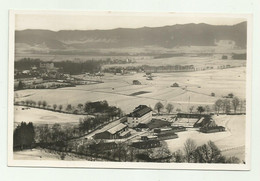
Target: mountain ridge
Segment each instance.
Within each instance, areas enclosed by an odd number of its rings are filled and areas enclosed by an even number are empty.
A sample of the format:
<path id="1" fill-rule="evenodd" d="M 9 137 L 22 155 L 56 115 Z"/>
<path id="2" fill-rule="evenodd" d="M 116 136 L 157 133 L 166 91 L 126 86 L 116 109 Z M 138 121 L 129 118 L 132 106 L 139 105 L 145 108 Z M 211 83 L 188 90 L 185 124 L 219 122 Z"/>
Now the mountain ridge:
<path id="1" fill-rule="evenodd" d="M 224 40 L 230 40 L 235 42 L 236 46 L 244 48 L 246 47 L 247 23 L 243 22 L 233 25 L 211 25 L 203 23 L 197 24 L 192 23 L 188 24 L 182 24 L 170 25 L 159 27 L 124 28 L 118 28 L 107 30 L 61 30 L 57 31 L 36 29 L 19 30 L 15 31 L 15 43 L 24 43 L 33 46 L 44 44 L 50 49 L 65 49 L 69 48 L 76 49 L 101 48 L 113 48 L 132 47 L 155 46 L 166 48 L 172 48 L 178 46 L 215 46 L 215 41 Z"/>

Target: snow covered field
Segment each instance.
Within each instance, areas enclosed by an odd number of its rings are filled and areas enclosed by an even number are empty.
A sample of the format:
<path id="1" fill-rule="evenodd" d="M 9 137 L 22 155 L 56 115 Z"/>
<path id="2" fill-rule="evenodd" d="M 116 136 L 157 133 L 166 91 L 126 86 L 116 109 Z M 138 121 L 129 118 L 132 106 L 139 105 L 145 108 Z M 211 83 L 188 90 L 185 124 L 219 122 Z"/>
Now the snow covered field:
<path id="1" fill-rule="evenodd" d="M 226 131 L 224 132 L 212 133 L 204 133 L 198 132 L 198 128 L 188 128 L 187 131 L 177 133 L 179 137 L 179 138 L 166 141 L 171 152 L 177 151 L 178 149 L 182 150 L 184 146 L 185 141 L 190 138 L 191 139 L 195 141 L 198 146 L 199 146 L 211 140 L 212 141 L 219 147 L 222 152 L 223 155 L 228 156 L 235 156 L 239 158 L 241 159 L 239 160 L 245 160 L 245 136 L 246 116 L 244 115 L 222 115 L 218 116 L 214 116 L 213 118 L 216 122 L 218 125 L 222 125 L 226 127 Z"/>
<path id="2" fill-rule="evenodd" d="M 107 100 L 110 105 L 114 105 L 119 107 L 126 113 L 130 113 L 137 105 L 144 104 L 152 107 L 159 101 L 165 104 L 170 103 L 174 105 L 175 109 L 178 108 L 184 111 L 187 111 L 188 103 L 189 98 L 191 105 L 211 105 L 219 98 L 232 92 L 232 93 L 240 98 L 244 99 L 246 92 L 246 78 L 245 67 L 238 67 L 240 68 L 235 68 L 220 70 L 212 70 L 192 72 L 172 73 L 159 73 L 155 74 L 154 80 L 146 80 L 146 77 L 143 77 L 144 73 L 140 73 L 131 75 L 118 75 L 106 74 L 101 80 L 105 83 L 90 85 L 84 85 L 80 86 L 56 89 L 27 90 L 23 90 L 15 92 L 16 97 L 15 100 L 20 101 L 30 99 L 35 101 L 44 100 L 50 105 L 57 104 L 62 104 L 64 108 L 68 104 L 75 106 L 79 103 L 84 103 L 88 101 L 94 101 Z M 146 91 L 150 93 L 132 96 L 132 94 L 140 91 Z M 143 85 L 133 85 L 132 80 L 139 80 Z M 171 85 L 176 82 L 181 86 L 179 87 L 171 87 Z M 210 96 L 213 91 L 216 96 L 214 97 Z"/>
<path id="3" fill-rule="evenodd" d="M 14 106 L 14 123 L 16 124 L 22 122 L 32 122 L 35 124 L 45 124 L 64 123 L 69 123 L 73 124 L 75 123 L 79 123 L 79 119 L 82 118 L 87 117 L 85 116 L 79 115 L 67 114 L 51 111 L 41 109 L 33 108 L 26 109 L 22 110 L 23 106 Z"/>

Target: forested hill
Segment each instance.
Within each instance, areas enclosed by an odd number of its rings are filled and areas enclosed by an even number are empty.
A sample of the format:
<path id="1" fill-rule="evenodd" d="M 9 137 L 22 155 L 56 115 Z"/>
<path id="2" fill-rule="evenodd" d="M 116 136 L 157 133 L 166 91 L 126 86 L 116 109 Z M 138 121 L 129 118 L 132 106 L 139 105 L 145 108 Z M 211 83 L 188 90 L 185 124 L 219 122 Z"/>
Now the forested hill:
<path id="1" fill-rule="evenodd" d="M 125 28 L 121 28 L 109 30 L 63 30 L 55 32 L 56 31 L 42 30 L 28 30 L 16 31 L 15 36 L 15 43 L 20 43 L 31 46 L 43 45 L 50 49 L 67 49 L 74 48 L 72 49 L 99 48 L 111 48 L 134 47 L 153 46 L 166 48 L 170 48 L 178 46 L 210 46 L 215 45 L 215 42 L 221 40 L 229 40 L 234 41 L 236 45 L 242 48 L 246 48 L 247 32 L 247 22 L 243 22 L 232 26 L 202 24 L 188 24 L 180 25 L 180 24 L 169 26 L 151 28 L 147 27 L 133 29 Z"/>

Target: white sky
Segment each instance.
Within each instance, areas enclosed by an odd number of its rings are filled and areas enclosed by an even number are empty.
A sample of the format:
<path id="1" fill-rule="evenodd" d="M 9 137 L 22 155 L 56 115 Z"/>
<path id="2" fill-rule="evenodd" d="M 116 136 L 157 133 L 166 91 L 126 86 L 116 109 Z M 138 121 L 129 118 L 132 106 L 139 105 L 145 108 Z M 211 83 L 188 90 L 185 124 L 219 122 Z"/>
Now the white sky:
<path id="1" fill-rule="evenodd" d="M 195 23 L 205 23 L 215 25 L 231 25 L 246 21 L 244 17 L 240 15 L 225 15 L 203 14 L 197 14 L 163 13 L 139 13 L 99 12 L 55 12 L 41 11 L 36 13 L 32 11 L 33 12 L 28 12 L 16 13 L 15 18 L 15 30 L 34 29 L 46 29 L 55 31 L 62 30 L 85 30 L 102 29 L 127 28 L 135 28 L 147 26 L 148 27 L 158 27 L 168 25 L 180 24 Z"/>

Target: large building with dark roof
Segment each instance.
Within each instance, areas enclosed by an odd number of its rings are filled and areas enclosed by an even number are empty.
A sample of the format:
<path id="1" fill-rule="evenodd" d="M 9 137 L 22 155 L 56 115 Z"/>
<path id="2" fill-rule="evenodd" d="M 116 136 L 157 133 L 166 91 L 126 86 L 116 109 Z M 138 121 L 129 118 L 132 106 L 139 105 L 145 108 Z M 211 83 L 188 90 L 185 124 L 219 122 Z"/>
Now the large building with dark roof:
<path id="1" fill-rule="evenodd" d="M 132 113 L 130 113 L 127 117 L 127 121 L 128 127 L 132 127 L 131 128 L 135 127 L 139 124 L 141 123 L 145 124 L 151 121 L 152 119 L 152 109 L 145 105 L 140 105 L 134 109 Z"/>
<path id="2" fill-rule="evenodd" d="M 129 136 L 130 136 L 130 131 L 128 131 L 128 126 L 122 123 L 119 124 L 103 132 L 98 133 L 94 135 L 94 139 L 118 139 L 125 138 Z"/>

